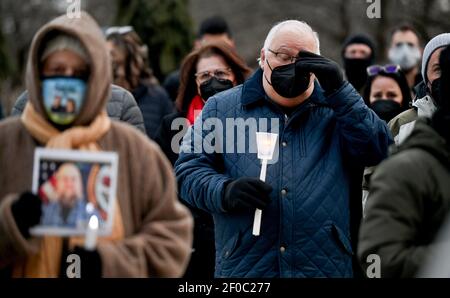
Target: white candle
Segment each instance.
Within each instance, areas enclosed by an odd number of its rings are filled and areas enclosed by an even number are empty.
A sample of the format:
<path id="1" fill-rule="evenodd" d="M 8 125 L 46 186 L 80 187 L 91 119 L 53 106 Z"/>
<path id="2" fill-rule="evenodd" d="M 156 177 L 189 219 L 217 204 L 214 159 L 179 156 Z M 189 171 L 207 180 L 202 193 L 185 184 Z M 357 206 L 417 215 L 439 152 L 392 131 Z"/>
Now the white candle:
<path id="1" fill-rule="evenodd" d="M 92 215 L 90 218 L 87 231 L 86 233 L 85 242 L 85 249 L 91 251 L 95 250 L 96 248 L 97 236 L 99 223 L 96 215 Z"/>
<path id="2" fill-rule="evenodd" d="M 265 182 L 266 178 L 267 169 L 268 161 L 272 159 L 274 154 L 275 149 L 278 137 L 277 134 L 257 132 L 257 141 L 258 157 L 262 162 L 261 170 L 260 175 L 260 180 Z M 261 221 L 262 217 L 262 210 L 256 209 L 254 217 L 253 230 L 253 236 L 260 236 Z"/>

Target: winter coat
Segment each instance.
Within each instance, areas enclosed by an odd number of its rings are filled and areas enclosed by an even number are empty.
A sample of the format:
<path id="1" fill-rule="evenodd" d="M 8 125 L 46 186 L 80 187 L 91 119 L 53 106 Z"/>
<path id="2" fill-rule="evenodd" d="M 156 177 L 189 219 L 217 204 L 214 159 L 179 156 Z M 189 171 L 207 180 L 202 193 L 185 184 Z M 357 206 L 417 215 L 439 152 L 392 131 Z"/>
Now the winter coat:
<path id="1" fill-rule="evenodd" d="M 367 107 L 361 97 L 350 84 L 346 83 L 327 99 L 316 81 L 313 95 L 298 107 L 288 119 L 281 109 L 268 99 L 262 86 L 262 71 L 258 70 L 251 78 L 242 85 L 223 92 L 209 99 L 193 127 L 188 132 L 183 141 L 180 156 L 175 166 L 180 192 L 180 197 L 191 205 L 209 212 L 213 215 L 215 226 L 216 254 L 216 277 L 352 277 L 352 250 L 350 233 L 349 168 L 347 160 L 355 165 L 365 166 L 379 163 L 387 154 L 387 148 L 391 141 L 386 124 Z M 261 165 L 255 151 L 251 152 L 248 145 L 238 151 L 236 139 L 245 140 L 247 144 L 255 141 L 248 128 L 232 129 L 226 125 L 226 118 L 251 122 L 255 121 L 261 131 L 279 131 L 278 162 L 268 165 L 266 182 L 274 188 L 271 194 L 272 201 L 262 213 L 261 235 L 257 237 L 251 235 L 255 210 L 240 213 L 226 212 L 222 206 L 225 185 L 234 179 L 242 177 L 259 177 Z M 211 142 L 215 136 L 215 148 L 225 150 L 223 154 L 203 150 L 198 140 Z M 227 137 L 234 132 L 234 142 L 227 144 Z"/>
<path id="2" fill-rule="evenodd" d="M 121 121 L 126 122 L 131 125 L 135 127 L 141 131 L 145 133 L 145 129 L 143 117 L 141 112 L 136 102 L 131 93 L 124 89 L 116 85 L 112 85 L 111 92 L 111 96 L 106 106 L 108 116 L 112 119 Z M 15 103 L 11 113 L 12 116 L 17 116 L 21 115 L 23 111 L 28 100 L 28 91 L 24 91 L 18 98 Z"/>
<path id="3" fill-rule="evenodd" d="M 147 134 L 151 139 L 154 139 L 157 131 L 162 121 L 163 117 L 173 112 L 174 110 L 173 104 L 166 92 L 161 86 L 155 85 L 139 85 L 132 93 L 142 113 Z"/>
<path id="4" fill-rule="evenodd" d="M 102 151 L 115 151 L 119 158 L 117 191 L 116 195 L 122 218 L 124 238 L 117 241 L 98 242 L 97 249 L 101 259 L 103 277 L 178 277 L 182 275 L 187 265 L 192 243 L 192 219 L 187 209 L 177 201 L 175 178 L 170 165 L 156 144 L 134 128 L 122 122 L 112 121 L 109 131 L 97 141 Z M 5 271 L 25 261 L 39 250 L 40 238 L 36 237 L 26 238 L 20 233 L 11 210 L 12 205 L 21 193 L 29 191 L 32 184 L 34 150 L 43 145 L 33 138 L 19 117 L 10 117 L 0 123 L 0 270 Z M 111 82 L 111 67 L 106 47 L 106 42 L 100 29 L 93 19 L 83 12 L 80 18 L 70 19 L 66 16 L 59 17 L 42 28 L 36 35 L 31 46 L 26 75 L 28 97 L 35 111 L 44 117 L 45 115 L 40 87 L 39 58 L 38 53 L 47 35 L 54 31 L 60 31 L 78 38 L 86 49 L 92 62 L 85 102 L 72 126 L 87 126 L 103 111 L 110 96 Z"/>
<path id="5" fill-rule="evenodd" d="M 434 249 L 441 245 L 432 243 L 450 211 L 450 147 L 440 135 L 428 125 L 429 120 L 419 119 L 416 124 L 411 136 L 402 144 L 394 155 L 378 166 L 371 179 L 371 190 L 366 207 L 366 216 L 361 225 L 358 256 L 363 267 L 370 265 L 367 261 L 367 256 L 371 254 L 379 255 L 381 262 L 381 277 L 414 277 L 428 255 L 432 255 Z"/>

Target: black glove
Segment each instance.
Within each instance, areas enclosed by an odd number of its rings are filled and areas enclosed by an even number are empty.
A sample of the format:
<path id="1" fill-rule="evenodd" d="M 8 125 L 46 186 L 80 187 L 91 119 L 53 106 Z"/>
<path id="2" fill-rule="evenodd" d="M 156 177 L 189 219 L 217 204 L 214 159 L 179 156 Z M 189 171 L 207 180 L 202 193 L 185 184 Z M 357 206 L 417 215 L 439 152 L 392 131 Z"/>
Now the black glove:
<path id="1" fill-rule="evenodd" d="M 228 184 L 225 189 L 225 192 L 222 204 L 224 209 L 227 211 L 240 211 L 252 209 L 263 209 L 271 202 L 270 194 L 272 191 L 272 187 L 264 182 L 256 178 L 252 178 L 242 177 Z"/>
<path id="2" fill-rule="evenodd" d="M 13 203 L 11 207 L 11 210 L 17 226 L 20 231 L 25 238 L 29 238 L 30 236 L 29 229 L 39 223 L 41 218 L 42 210 L 41 211 L 42 204 L 41 199 L 37 196 L 29 192 L 26 192 L 21 195 L 18 200 Z"/>
<path id="3" fill-rule="evenodd" d="M 80 258 L 80 270 L 81 278 L 102 278 L 102 263 L 101 258 L 97 250 L 89 251 L 77 246 L 74 250 L 70 251 L 63 255 L 61 262 L 61 277 L 67 277 L 67 268 L 72 264 L 67 262 L 67 257 L 72 254 L 78 255 Z"/>
<path id="4" fill-rule="evenodd" d="M 308 71 L 315 74 L 325 92 L 327 96 L 338 90 L 339 88 L 343 86 L 344 82 L 343 74 L 339 66 L 336 62 L 310 52 L 304 51 L 300 51 L 299 58 L 296 63 L 296 67 L 304 71 Z"/>

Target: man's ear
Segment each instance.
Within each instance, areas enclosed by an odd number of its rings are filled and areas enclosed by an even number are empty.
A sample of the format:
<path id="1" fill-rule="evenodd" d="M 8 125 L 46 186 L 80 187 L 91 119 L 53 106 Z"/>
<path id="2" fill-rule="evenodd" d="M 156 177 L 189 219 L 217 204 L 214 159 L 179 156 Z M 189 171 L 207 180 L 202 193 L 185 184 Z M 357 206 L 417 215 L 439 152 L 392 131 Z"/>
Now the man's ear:
<path id="1" fill-rule="evenodd" d="M 265 60 L 266 62 L 265 54 L 265 50 L 263 49 L 265 48 L 261 49 L 260 55 L 260 59 L 259 64 L 261 69 L 264 70 Z"/>

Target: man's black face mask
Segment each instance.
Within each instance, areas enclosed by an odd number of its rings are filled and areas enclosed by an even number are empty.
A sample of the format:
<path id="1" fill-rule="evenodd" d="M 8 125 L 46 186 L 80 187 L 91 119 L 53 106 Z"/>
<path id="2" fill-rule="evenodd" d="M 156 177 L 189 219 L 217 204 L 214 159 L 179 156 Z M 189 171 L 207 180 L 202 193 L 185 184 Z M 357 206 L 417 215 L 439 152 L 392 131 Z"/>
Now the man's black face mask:
<path id="1" fill-rule="evenodd" d="M 266 61 L 269 67 L 272 71 L 271 78 L 271 82 L 265 77 L 266 80 L 273 88 L 279 95 L 285 98 L 293 98 L 297 97 L 303 93 L 307 90 L 310 84 L 311 74 L 308 72 L 304 72 L 300 70 L 296 67 L 296 63 L 293 63 L 272 68 L 267 60 Z"/>
<path id="2" fill-rule="evenodd" d="M 368 78 L 367 69 L 372 63 L 372 59 L 368 58 L 364 59 L 344 58 L 344 66 L 346 75 L 349 82 L 359 91 L 365 84 Z"/>

